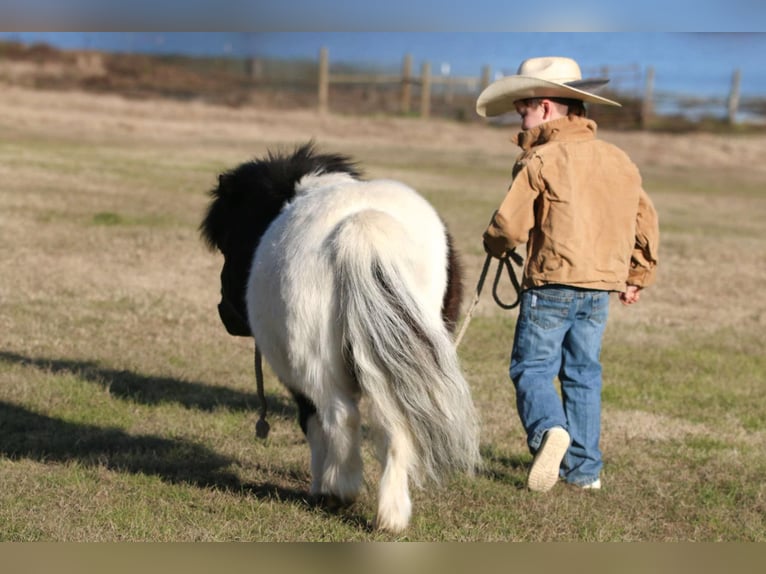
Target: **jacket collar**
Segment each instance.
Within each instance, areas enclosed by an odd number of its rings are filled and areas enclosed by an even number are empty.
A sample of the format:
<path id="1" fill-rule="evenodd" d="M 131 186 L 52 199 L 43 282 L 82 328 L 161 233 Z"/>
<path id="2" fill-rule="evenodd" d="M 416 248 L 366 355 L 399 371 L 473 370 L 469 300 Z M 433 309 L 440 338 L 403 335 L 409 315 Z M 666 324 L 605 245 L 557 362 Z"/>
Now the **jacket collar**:
<path id="1" fill-rule="evenodd" d="M 563 142 L 568 141 L 582 141 L 594 139 L 597 131 L 597 124 L 592 120 L 577 116 L 567 116 L 543 123 L 533 128 L 518 133 L 514 140 L 523 150 L 527 151 L 534 147 L 553 141 Z"/>

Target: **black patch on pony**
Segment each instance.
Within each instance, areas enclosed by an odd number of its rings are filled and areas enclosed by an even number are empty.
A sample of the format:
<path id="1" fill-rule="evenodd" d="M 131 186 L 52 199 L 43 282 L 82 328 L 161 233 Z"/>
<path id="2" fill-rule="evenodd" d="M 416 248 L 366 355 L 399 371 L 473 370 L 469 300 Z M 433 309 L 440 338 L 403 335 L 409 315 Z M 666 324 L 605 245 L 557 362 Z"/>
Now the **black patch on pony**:
<path id="1" fill-rule="evenodd" d="M 460 313 L 464 290 L 462 278 L 463 276 L 463 267 L 459 257 L 458 253 L 454 248 L 452 235 L 447 230 L 446 234 L 448 249 L 447 287 L 444 294 L 442 306 L 442 318 L 448 330 L 454 334 L 456 328 Z"/>

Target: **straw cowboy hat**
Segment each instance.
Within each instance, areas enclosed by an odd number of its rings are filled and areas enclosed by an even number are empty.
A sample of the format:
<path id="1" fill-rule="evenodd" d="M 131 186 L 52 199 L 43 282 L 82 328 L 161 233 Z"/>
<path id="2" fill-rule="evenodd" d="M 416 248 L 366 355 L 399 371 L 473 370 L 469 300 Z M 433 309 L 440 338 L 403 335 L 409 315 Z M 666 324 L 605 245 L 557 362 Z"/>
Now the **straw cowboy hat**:
<path id="1" fill-rule="evenodd" d="M 525 60 L 521 64 L 516 75 L 508 76 L 490 84 L 479 96 L 476 105 L 477 113 L 483 117 L 491 117 L 515 110 L 513 102 L 523 99 L 540 97 L 577 99 L 585 102 L 615 106 L 622 106 L 618 103 L 586 91 L 605 85 L 610 80 L 603 78 L 582 79 L 580 67 L 573 59 L 562 57 L 539 57 Z"/>

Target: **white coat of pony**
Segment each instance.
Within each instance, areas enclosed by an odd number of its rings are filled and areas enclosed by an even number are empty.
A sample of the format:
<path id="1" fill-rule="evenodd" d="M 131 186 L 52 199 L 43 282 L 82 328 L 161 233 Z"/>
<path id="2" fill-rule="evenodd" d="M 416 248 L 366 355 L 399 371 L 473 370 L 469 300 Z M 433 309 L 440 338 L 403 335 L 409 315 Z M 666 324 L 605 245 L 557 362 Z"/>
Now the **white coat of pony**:
<path id="1" fill-rule="evenodd" d="M 417 485 L 456 470 L 471 473 L 479 463 L 479 424 L 468 385 L 461 372 L 453 342 L 440 313 L 447 280 L 447 243 L 445 227 L 430 203 L 403 183 L 387 180 L 361 181 L 344 172 L 306 175 L 297 184 L 295 197 L 269 226 L 256 251 L 246 290 L 247 317 L 259 348 L 282 383 L 308 397 L 317 408 L 306 424 L 311 453 L 312 494 L 334 497 L 347 504 L 356 498 L 362 485 L 360 398 L 369 400 L 382 472 L 379 488 L 376 527 L 396 532 L 406 529 L 411 516 L 410 479 Z"/>

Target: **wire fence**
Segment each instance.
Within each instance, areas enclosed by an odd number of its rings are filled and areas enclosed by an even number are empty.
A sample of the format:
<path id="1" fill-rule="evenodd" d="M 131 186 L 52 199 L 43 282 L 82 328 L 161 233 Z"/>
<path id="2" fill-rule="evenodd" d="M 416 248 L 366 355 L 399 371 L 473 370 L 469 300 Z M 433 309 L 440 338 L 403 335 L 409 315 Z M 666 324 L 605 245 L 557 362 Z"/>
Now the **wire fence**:
<path id="1" fill-rule="evenodd" d="M 515 72 L 482 67 L 474 76 L 454 76 L 445 64 L 435 70 L 427 60 L 415 66 L 412 56 L 406 53 L 400 62 L 392 65 L 354 65 L 340 61 L 331 61 L 327 49 L 321 48 L 314 60 L 289 60 L 227 56 L 212 57 L 106 53 L 86 50 L 62 51 L 43 45 L 24 46 L 17 43 L 0 43 L 0 82 L 21 83 L 44 88 L 78 88 L 88 90 L 118 92 L 130 97 L 166 96 L 184 99 L 201 99 L 229 105 L 261 105 L 273 107 L 314 108 L 321 113 L 376 114 L 404 115 L 423 118 L 445 117 L 463 121 L 483 121 L 475 112 L 476 97 L 491 81 Z M 623 66 L 583 68 L 583 76 L 607 76 L 611 81 L 600 94 L 621 102 L 623 107 L 592 106 L 588 114 L 604 127 L 635 128 L 669 127 L 674 120 L 682 127 L 690 123 L 713 122 L 722 125 L 766 126 L 766 98 L 742 97 L 739 87 L 741 79 L 737 70 L 732 70 L 731 83 L 722 82 L 720 96 L 704 97 L 655 89 L 654 69 L 637 64 Z M 499 123 L 517 121 L 511 116 L 494 120 Z"/>
<path id="2" fill-rule="evenodd" d="M 435 70 L 425 61 L 415 70 L 410 54 L 404 55 L 400 70 L 359 70 L 340 63 L 330 63 L 327 49 L 321 48 L 316 63 L 304 62 L 301 67 L 278 66 L 279 74 L 269 75 L 275 68 L 256 61 L 250 66 L 256 85 L 286 88 L 288 83 L 287 73 L 292 76 L 292 89 L 301 86 L 304 90 L 315 91 L 317 108 L 322 112 L 347 110 L 349 98 L 357 97 L 379 107 L 379 111 L 418 115 L 426 119 L 434 114 L 456 116 L 459 120 L 473 117 L 472 107 L 479 92 L 493 80 L 502 76 L 505 72 L 493 72 L 487 65 L 475 76 L 452 76 L 448 70 Z M 693 121 L 712 119 L 733 125 L 741 123 L 766 124 L 766 98 L 745 98 L 740 95 L 741 76 L 737 69 L 733 69 L 731 83 L 721 86 L 720 96 L 704 97 L 655 89 L 653 68 L 632 64 L 614 67 L 583 68 L 583 76 L 609 77 L 610 82 L 603 94 L 625 103 L 621 111 L 598 109 L 597 115 L 609 122 L 622 125 L 631 124 L 647 127 L 659 120 L 675 117 Z"/>

